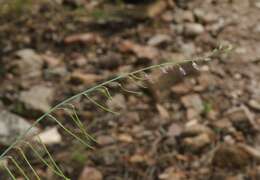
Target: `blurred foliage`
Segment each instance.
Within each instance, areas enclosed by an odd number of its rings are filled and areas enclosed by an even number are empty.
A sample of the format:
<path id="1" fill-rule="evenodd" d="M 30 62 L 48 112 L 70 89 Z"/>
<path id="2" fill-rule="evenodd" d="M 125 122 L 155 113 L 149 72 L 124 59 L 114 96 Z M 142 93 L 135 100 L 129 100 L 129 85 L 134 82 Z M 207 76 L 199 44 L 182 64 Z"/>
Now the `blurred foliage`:
<path id="1" fill-rule="evenodd" d="M 18 15 L 28 10 L 28 8 L 30 8 L 32 4 L 32 0 L 5 0 L 2 2 L 0 2 L 1 3 L 0 8 L 0 15 L 9 14 L 14 14 Z"/>

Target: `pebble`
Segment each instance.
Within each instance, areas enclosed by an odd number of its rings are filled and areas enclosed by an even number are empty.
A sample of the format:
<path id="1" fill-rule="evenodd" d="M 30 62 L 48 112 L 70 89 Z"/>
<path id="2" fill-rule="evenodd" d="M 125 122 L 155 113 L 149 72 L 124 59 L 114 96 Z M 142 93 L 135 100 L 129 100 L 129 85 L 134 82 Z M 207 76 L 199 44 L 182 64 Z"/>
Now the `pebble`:
<path id="1" fill-rule="evenodd" d="M 214 155 L 212 160 L 212 164 L 218 167 L 223 168 L 233 169 L 242 168 L 246 167 L 251 161 L 251 158 L 249 153 L 247 152 L 242 148 L 237 145 L 233 144 L 229 144 L 225 143 L 226 144 L 222 144 L 217 147 Z"/>
<path id="2" fill-rule="evenodd" d="M 188 36 L 196 36 L 202 34 L 205 30 L 203 26 L 204 25 L 202 25 L 198 23 L 186 23 L 184 27 L 184 34 Z"/>
<path id="3" fill-rule="evenodd" d="M 18 106 L 20 105 L 24 107 L 25 108 L 21 110 L 26 112 L 19 112 L 19 113 L 24 114 L 22 113 L 29 112 L 30 116 L 37 116 L 47 111 L 51 108 L 51 104 L 53 100 L 54 96 L 54 89 L 50 87 L 48 87 L 44 85 L 35 85 L 37 86 L 33 86 L 31 89 L 24 91 L 22 91 L 19 98 Z"/>
<path id="4" fill-rule="evenodd" d="M 5 145 L 9 145 L 20 135 L 26 132 L 27 129 L 31 127 L 31 124 L 21 117 L 15 114 L 9 112 L 5 110 L 1 110 L 0 113 L 0 144 Z M 26 137 L 29 137 L 39 132 L 39 129 L 35 127 L 34 127 L 27 133 Z"/>
<path id="5" fill-rule="evenodd" d="M 199 111 L 200 113 L 203 109 L 203 103 L 201 97 L 197 94 L 188 94 L 190 95 L 183 96 L 181 99 L 181 101 L 186 108 L 189 108 L 190 107 L 195 109 Z"/>
<path id="6" fill-rule="evenodd" d="M 198 152 L 208 145 L 214 141 L 215 137 L 215 135 L 213 131 L 209 128 L 203 125 L 195 123 L 197 124 L 194 124 L 186 125 L 185 129 L 183 131 L 180 136 L 182 138 L 182 142 L 181 140 L 182 145 L 187 151 Z"/>
<path id="7" fill-rule="evenodd" d="M 85 167 L 84 168 L 79 178 L 79 180 L 103 180 L 103 176 L 101 172 L 95 168 L 87 166 Z"/>
<path id="8" fill-rule="evenodd" d="M 74 84 L 81 84 L 88 85 L 88 86 L 101 80 L 103 77 L 99 75 L 95 74 L 88 74 L 78 71 L 76 71 L 72 73 L 70 77 L 70 82 Z"/>
<path id="9" fill-rule="evenodd" d="M 163 43 L 170 42 L 172 38 L 168 35 L 166 34 L 158 34 L 149 39 L 149 41 L 147 43 L 148 45 L 153 46 L 157 46 Z"/>
<path id="10" fill-rule="evenodd" d="M 200 22 L 207 24 L 215 22 L 217 19 L 218 18 L 216 14 L 212 13 L 209 13 L 205 12 L 201 9 L 195 9 L 194 11 L 194 15 L 198 20 Z"/>
<path id="11" fill-rule="evenodd" d="M 41 72 L 44 62 L 41 56 L 37 54 L 34 50 L 30 49 L 23 49 L 16 52 L 16 56 L 20 59 L 15 60 L 14 65 L 16 73 L 24 79 L 39 77 L 41 74 Z"/>
<path id="12" fill-rule="evenodd" d="M 229 110 L 226 114 L 226 117 L 231 121 L 235 128 L 247 134 L 247 133 L 251 133 L 257 130 L 257 125 L 255 121 L 254 116 L 249 110 L 246 106 L 240 106 L 242 107 L 237 107 Z"/>
<path id="13" fill-rule="evenodd" d="M 169 126 L 167 133 L 168 136 L 171 137 L 176 137 L 180 135 L 181 135 L 181 134 L 183 131 L 183 126 L 182 128 L 179 124 L 173 123 Z"/>
<path id="14" fill-rule="evenodd" d="M 254 109 L 260 111 L 260 102 L 257 101 L 253 99 L 252 98 L 249 102 L 249 106 Z"/>
<path id="15" fill-rule="evenodd" d="M 210 144 L 211 143 L 211 139 L 209 135 L 204 133 L 199 135 L 198 135 L 194 137 L 190 137 L 184 138 L 183 142 L 182 143 L 182 144 L 186 150 L 194 152 L 198 152 L 200 150 L 204 147 Z"/>
<path id="16" fill-rule="evenodd" d="M 35 141 L 38 141 L 40 139 L 43 144 L 50 145 L 57 144 L 61 142 L 62 138 L 61 134 L 59 132 L 57 127 L 53 127 L 53 128 L 48 129 L 42 132 L 36 136 L 34 138 Z"/>

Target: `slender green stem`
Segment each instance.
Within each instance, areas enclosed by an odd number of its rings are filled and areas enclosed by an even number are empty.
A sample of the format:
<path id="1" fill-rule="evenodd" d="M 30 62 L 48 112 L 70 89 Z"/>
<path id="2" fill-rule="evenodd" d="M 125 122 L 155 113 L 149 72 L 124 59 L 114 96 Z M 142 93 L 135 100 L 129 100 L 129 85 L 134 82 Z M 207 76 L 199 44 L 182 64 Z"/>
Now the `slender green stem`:
<path id="1" fill-rule="evenodd" d="M 36 149 L 35 151 L 35 148 L 29 143 L 24 141 L 24 143 L 26 143 L 33 151 L 38 158 L 48 167 L 57 175 L 61 177 L 62 177 L 67 180 L 68 178 L 63 173 L 52 158 L 51 155 L 50 155 L 48 150 L 44 148 L 46 152 L 51 160 L 53 165 L 55 166 L 57 170 L 55 170 L 55 168 L 50 165 L 39 153 L 39 151 L 38 153 Z M 41 142 L 40 137 L 38 140 Z M 43 145 L 45 146 L 44 143 Z"/>
<path id="2" fill-rule="evenodd" d="M 134 78 L 134 79 L 142 81 L 145 80 L 144 78 L 136 76 L 135 74 L 130 74 L 130 77 Z"/>
<path id="3" fill-rule="evenodd" d="M 83 133 L 87 138 L 88 139 L 92 140 L 94 142 L 98 142 L 90 135 L 89 135 L 84 127 L 84 126 L 80 120 L 78 116 L 74 107 L 73 106 L 73 111 L 74 117 L 72 114 L 71 116 L 72 120 L 73 118 L 75 122 L 78 122 L 76 123 L 79 128 L 80 128 Z"/>
<path id="4" fill-rule="evenodd" d="M 92 140 L 93 142 L 97 142 L 96 141 L 92 136 L 87 133 L 84 127 L 84 126 L 80 120 L 76 112 L 75 108 L 73 104 L 66 104 L 72 107 L 72 111 L 71 109 L 66 107 L 62 108 L 58 108 L 62 110 L 63 110 L 69 114 L 69 115 L 73 121 L 79 128 L 82 134 L 83 133 L 85 135 L 88 140 Z"/>
<path id="5" fill-rule="evenodd" d="M 95 149 L 90 145 L 88 144 L 83 140 L 79 137 L 69 130 L 64 126 L 63 126 L 61 122 L 58 121 L 55 117 L 50 114 L 48 116 L 52 119 L 58 123 L 58 126 L 59 124 L 61 128 L 62 128 L 69 134 L 79 141 L 87 147 L 91 149 Z"/>
<path id="6" fill-rule="evenodd" d="M 41 180 L 41 179 L 37 173 L 32 166 L 25 154 L 21 148 L 17 148 L 20 153 L 30 168 L 37 179 L 37 180 Z"/>
<path id="7" fill-rule="evenodd" d="M 33 123 L 31 127 L 26 130 L 25 132 L 18 136 L 10 146 L 0 155 L 0 159 L 4 159 L 3 158 L 10 150 L 14 148 L 16 144 L 17 144 L 26 136 L 28 132 L 46 117 L 57 109 L 70 102 L 71 101 L 76 99 L 80 97 L 85 94 L 92 92 L 97 89 L 104 86 L 110 84 L 108 83 L 114 82 L 121 79 L 128 77 L 132 75 L 135 75 L 139 73 L 144 71 L 153 69 L 158 68 L 164 66 L 174 65 L 179 64 L 188 63 L 193 61 L 195 60 L 181 60 L 183 61 L 167 62 L 158 65 L 154 65 L 140 69 L 136 71 L 130 73 L 126 73 L 118 76 L 112 79 L 102 83 L 98 85 L 88 89 L 75 95 L 70 97 L 70 98 L 64 100 L 58 104 L 56 105 L 41 116 Z M 202 61 L 204 60 L 200 60 L 198 61 Z"/>
<path id="8" fill-rule="evenodd" d="M 29 178 L 21 167 L 16 161 L 13 157 L 9 156 L 11 157 L 8 157 L 13 163 L 24 177 L 26 180 L 31 180 Z"/>
<path id="9" fill-rule="evenodd" d="M 12 180 L 17 180 L 14 175 L 8 167 L 7 165 L 4 165 L 4 167 L 7 171 L 10 176 L 11 176 Z"/>
<path id="10" fill-rule="evenodd" d="M 100 88 L 100 89 L 103 94 L 105 94 L 105 95 L 108 99 L 112 99 L 112 97 L 107 87 L 103 86 Z"/>
<path id="11" fill-rule="evenodd" d="M 97 106 L 105 111 L 109 112 L 116 115 L 119 115 L 119 113 L 115 112 L 112 110 L 103 106 L 104 105 L 99 104 L 98 102 L 91 98 L 86 94 L 83 95 L 87 98 L 93 103 Z"/>
<path id="12" fill-rule="evenodd" d="M 123 91 L 134 94 L 138 95 L 142 95 L 142 92 L 140 92 L 129 90 L 123 87 L 124 86 L 120 83 L 118 83 L 118 85 Z"/>
<path id="13" fill-rule="evenodd" d="M 130 76 L 128 78 L 133 81 L 136 85 L 142 88 L 147 89 L 147 87 L 141 83 L 140 82 L 144 81 L 142 80 L 143 81 L 138 81 L 134 78 Z"/>

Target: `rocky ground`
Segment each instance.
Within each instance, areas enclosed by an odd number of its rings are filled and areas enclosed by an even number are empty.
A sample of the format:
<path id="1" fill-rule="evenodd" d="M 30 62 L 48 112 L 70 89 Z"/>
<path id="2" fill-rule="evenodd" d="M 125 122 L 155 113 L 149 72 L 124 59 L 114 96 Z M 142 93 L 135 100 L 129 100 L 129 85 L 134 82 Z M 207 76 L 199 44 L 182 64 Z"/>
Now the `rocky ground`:
<path id="1" fill-rule="evenodd" d="M 193 58 L 204 56 L 220 44 L 231 44 L 234 48 L 231 52 L 214 57 L 212 61 L 198 65 L 200 70 L 190 69 L 189 65 L 183 67 L 187 72 L 186 76 L 177 69 L 164 73 L 160 69 L 149 72 L 149 80 L 145 82 L 146 88 L 139 87 L 136 82 L 129 79 L 122 82 L 123 88 L 108 86 L 113 100 L 107 100 L 99 91 L 91 94 L 94 99 L 121 114 L 116 115 L 103 111 L 85 98 L 78 99 L 73 102 L 79 116 L 89 133 L 96 139 L 97 143 L 93 143 L 94 150 L 87 149 L 68 136 L 58 124 L 46 119 L 38 124 L 32 132 L 38 132 L 65 173 L 74 179 L 85 180 L 157 180 L 248 180 L 260 180 L 260 55 L 260 0 L 162 0 L 157 2 L 135 3 L 128 4 L 123 2 L 58 0 L 51 2 L 46 0 L 39 3 L 30 2 L 21 4 L 19 0 L 14 0 L 12 5 L 2 6 L 0 20 L 0 79 L 1 83 L 0 94 L 0 147 L 2 152 L 14 139 L 14 134 L 18 135 L 26 129 L 43 113 L 62 100 L 103 81 L 110 79 L 116 75 L 125 72 L 130 72 L 149 65 L 156 64 L 169 60 Z M 39 174 L 48 179 L 55 179 L 53 173 L 32 157 L 32 163 Z M 75 126 L 63 111 L 57 110 L 55 114 L 65 126 L 77 132 Z M 141 96 L 122 89 L 141 92 Z"/>

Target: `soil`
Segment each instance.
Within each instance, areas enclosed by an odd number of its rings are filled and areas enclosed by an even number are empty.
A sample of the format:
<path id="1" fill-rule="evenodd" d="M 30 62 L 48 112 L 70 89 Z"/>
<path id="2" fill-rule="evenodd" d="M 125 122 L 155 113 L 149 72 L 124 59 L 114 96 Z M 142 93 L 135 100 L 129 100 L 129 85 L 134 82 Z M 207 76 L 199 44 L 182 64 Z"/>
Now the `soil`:
<path id="1" fill-rule="evenodd" d="M 182 0 L 148 1 L 144 3 L 108 1 L 51 1 L 27 2 L 19 5 L 19 0 L 12 0 L 16 2 L 6 8 L 0 8 L 0 103 L 2 108 L 21 116 L 32 124 L 48 105 L 54 105 L 75 94 L 124 72 L 130 72 L 151 65 L 170 60 L 203 57 L 221 44 L 233 46 L 232 50 L 226 54 L 219 54 L 209 62 L 198 64 L 199 70 L 189 64 L 182 66 L 188 75 L 183 75 L 178 66 L 166 73 L 159 69 L 148 72 L 150 80 L 143 83 L 146 88 L 137 85 L 137 79 L 134 81 L 128 78 L 120 82 L 124 88 L 110 84 L 107 87 L 112 97 L 111 101 L 98 90 L 89 95 L 101 104 L 120 114 L 116 115 L 99 108 L 85 97 L 79 98 L 72 102 L 76 109 L 79 117 L 89 133 L 98 142 L 90 142 L 94 149 L 86 148 L 65 132 L 58 124 L 46 119 L 37 125 L 43 131 L 51 127 L 58 127 L 63 139 L 57 144 L 48 146 L 53 156 L 66 174 L 73 179 L 85 180 L 89 179 L 98 180 L 155 180 L 159 179 L 176 180 L 250 179 L 255 180 L 260 178 L 260 140 L 259 136 L 260 120 L 260 2 L 256 0 Z M 36 103 L 21 109 L 18 105 L 22 100 L 20 95 L 38 85 L 45 86 L 48 92 L 56 92 L 52 97 L 37 95 L 44 104 Z M 80 131 L 64 111 L 58 109 L 54 115 L 67 127 L 78 135 Z M 35 168 L 39 174 L 47 179 L 56 179 L 55 175 L 35 158 L 30 157 Z M 32 55 L 41 61 L 40 67 L 31 60 L 28 65 L 19 65 L 25 59 L 32 59 Z M 30 48 L 30 52 L 23 57 L 17 52 Z M 29 76 L 28 66 L 32 67 L 36 72 Z M 131 91 L 142 92 L 141 96 Z M 7 147 L 1 146 L 1 152 Z M 0 1 L 3 5 L 9 3 Z"/>

